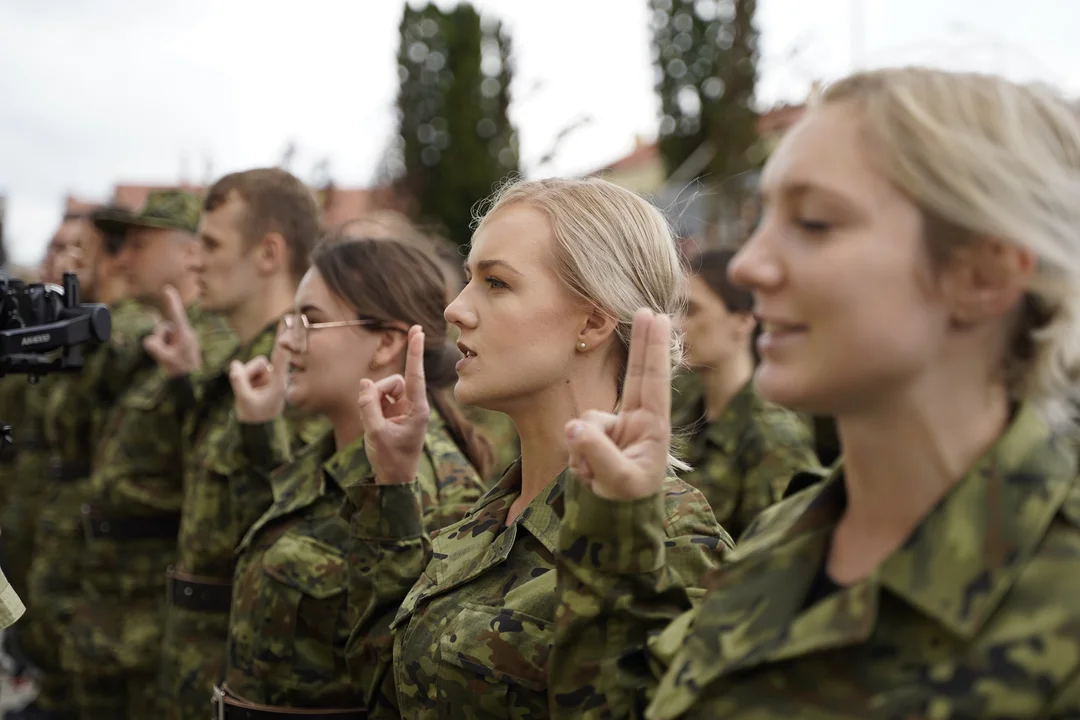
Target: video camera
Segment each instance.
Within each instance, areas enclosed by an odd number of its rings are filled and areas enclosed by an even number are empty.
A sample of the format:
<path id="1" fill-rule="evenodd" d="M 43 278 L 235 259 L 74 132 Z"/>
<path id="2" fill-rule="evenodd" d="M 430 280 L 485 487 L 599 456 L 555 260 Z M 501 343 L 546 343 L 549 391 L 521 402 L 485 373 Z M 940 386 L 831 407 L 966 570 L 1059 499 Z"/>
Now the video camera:
<path id="1" fill-rule="evenodd" d="M 106 342 L 111 334 L 111 317 L 106 305 L 80 303 L 78 278 L 74 273 L 64 273 L 62 286 L 38 283 L 28 284 L 21 280 L 0 276 L 0 376 L 11 374 L 28 374 L 30 382 L 36 382 L 40 376 L 56 372 L 71 372 L 80 370 L 84 363 L 82 345 L 88 342 Z M 0 422 L 0 453 L 11 444 L 11 427 Z"/>

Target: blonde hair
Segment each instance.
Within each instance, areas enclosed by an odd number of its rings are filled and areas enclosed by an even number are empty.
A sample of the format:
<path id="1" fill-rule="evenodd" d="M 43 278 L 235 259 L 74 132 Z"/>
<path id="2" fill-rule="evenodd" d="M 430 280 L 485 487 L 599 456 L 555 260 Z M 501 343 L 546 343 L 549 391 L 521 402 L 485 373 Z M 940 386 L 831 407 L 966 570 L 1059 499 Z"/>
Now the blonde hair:
<path id="1" fill-rule="evenodd" d="M 1016 84 L 995 76 L 915 68 L 897 68 L 858 73 L 827 87 L 815 101 L 823 104 L 851 102 L 863 120 L 866 143 L 879 171 L 923 210 L 929 254 L 940 262 L 962 245 L 990 237 L 1031 251 L 1038 259 L 1037 272 L 1026 294 L 1014 342 L 1005 360 L 1011 398 L 1033 402 L 1053 426 L 1066 426 L 1073 420 L 1080 395 L 1080 126 L 1076 110 L 1047 87 Z"/>
<path id="2" fill-rule="evenodd" d="M 634 313 L 643 307 L 673 317 L 670 341 L 670 356 L 673 369 L 682 365 L 683 345 L 678 320 L 686 310 L 688 283 L 669 223 L 659 210 L 637 194 L 598 178 L 582 179 L 554 179 L 509 182 L 492 197 L 476 220 L 478 228 L 483 225 L 484 219 L 509 206 L 523 204 L 541 211 L 549 221 L 553 240 L 553 261 L 557 276 L 579 298 L 615 320 L 621 367 L 618 383 L 620 395 L 625 374 Z M 685 470 L 687 465 L 669 456 L 671 467 Z"/>

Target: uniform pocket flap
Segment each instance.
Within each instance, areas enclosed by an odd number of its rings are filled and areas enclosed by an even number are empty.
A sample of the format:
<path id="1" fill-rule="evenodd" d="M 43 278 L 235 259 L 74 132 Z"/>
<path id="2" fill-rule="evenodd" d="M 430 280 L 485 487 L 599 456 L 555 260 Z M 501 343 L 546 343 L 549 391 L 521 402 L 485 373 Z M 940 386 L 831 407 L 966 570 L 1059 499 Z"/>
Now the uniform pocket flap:
<path id="1" fill-rule="evenodd" d="M 286 534 L 277 540 L 265 553 L 263 568 L 266 573 L 278 581 L 316 599 L 326 599 L 345 592 L 347 585 L 347 563 L 343 552 L 329 545 L 305 536 Z"/>
<path id="2" fill-rule="evenodd" d="M 440 657 L 442 661 L 499 682 L 521 686 L 539 693 L 547 689 L 547 665 L 552 639 L 551 624 L 526 614 L 505 608 L 487 607 L 466 602 L 452 623 L 452 631 L 443 633 L 440 642 Z"/>

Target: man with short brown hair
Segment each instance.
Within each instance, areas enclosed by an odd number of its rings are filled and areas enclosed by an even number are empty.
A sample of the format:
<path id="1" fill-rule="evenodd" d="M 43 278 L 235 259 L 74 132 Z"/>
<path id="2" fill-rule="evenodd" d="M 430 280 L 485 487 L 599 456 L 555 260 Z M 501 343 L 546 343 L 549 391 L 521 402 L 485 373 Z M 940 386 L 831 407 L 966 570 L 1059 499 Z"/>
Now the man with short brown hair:
<path id="1" fill-rule="evenodd" d="M 272 492 L 267 475 L 273 467 L 252 465 L 246 458 L 266 456 L 258 450 L 244 453 L 245 444 L 266 437 L 237 423 L 228 369 L 200 373 L 200 348 L 175 299 L 167 311 L 168 323 L 147 340 L 146 348 L 172 380 L 177 392 L 187 394 L 184 500 L 176 565 L 167 578 L 169 603 L 166 619 L 161 678 L 162 704 L 170 718 L 204 720 L 214 686 L 222 680 L 228 628 L 235 549 L 244 532 L 272 504 Z M 311 192 L 296 178 L 281 169 L 260 169 L 224 176 L 207 192 L 198 231 L 203 248 L 200 279 L 204 309 L 220 313 L 241 342 L 232 360 L 241 364 L 272 352 L 279 318 L 292 307 L 296 286 L 307 268 L 311 251 L 318 239 L 318 210 Z M 298 446 L 310 438 L 302 422 L 291 423 L 289 440 Z"/>

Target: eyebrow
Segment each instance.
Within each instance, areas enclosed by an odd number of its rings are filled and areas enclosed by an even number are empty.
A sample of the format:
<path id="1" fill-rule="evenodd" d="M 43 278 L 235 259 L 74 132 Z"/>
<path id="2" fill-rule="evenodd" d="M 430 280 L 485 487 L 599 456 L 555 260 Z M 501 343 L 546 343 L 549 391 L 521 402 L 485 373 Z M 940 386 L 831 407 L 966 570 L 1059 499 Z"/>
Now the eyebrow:
<path id="1" fill-rule="evenodd" d="M 518 275 L 522 274 L 506 261 L 498 259 L 489 259 L 476 262 L 476 271 L 483 271 L 495 267 L 500 267 Z M 466 274 L 470 273 L 469 262 L 467 260 L 463 265 Z"/>
<path id="2" fill-rule="evenodd" d="M 794 183 L 784 184 L 774 189 L 762 187 L 759 196 L 764 197 L 771 195 L 779 195 L 790 202 L 796 202 L 810 194 L 820 194 L 837 201 L 846 203 L 850 200 L 842 193 L 831 189 L 825 186 L 805 181 L 800 181 Z"/>

